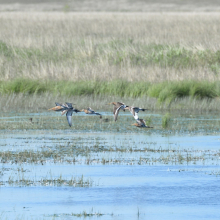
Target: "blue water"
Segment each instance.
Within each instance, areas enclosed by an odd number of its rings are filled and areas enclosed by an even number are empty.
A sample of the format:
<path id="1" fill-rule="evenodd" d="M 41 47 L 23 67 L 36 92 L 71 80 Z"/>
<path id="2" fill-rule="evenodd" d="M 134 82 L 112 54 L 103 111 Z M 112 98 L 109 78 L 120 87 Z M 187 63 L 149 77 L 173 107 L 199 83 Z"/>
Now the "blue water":
<path id="1" fill-rule="evenodd" d="M 96 212 L 106 214 L 99 218 L 108 219 L 138 219 L 138 209 L 139 211 L 139 219 L 219 219 L 220 201 L 219 202 L 220 191 L 219 178 L 215 176 L 206 175 L 200 172 L 192 172 L 193 169 L 200 169 L 200 167 L 187 167 L 188 171 L 181 172 L 177 171 L 186 168 L 181 166 L 168 167 L 172 171 L 167 171 L 167 166 L 88 166 L 84 167 L 74 166 L 69 169 L 69 174 L 74 173 L 75 169 L 84 171 L 85 176 L 89 175 L 94 180 L 100 179 L 96 186 L 87 188 L 61 187 L 2 187 L 0 190 L 0 209 L 4 216 L 18 216 L 22 215 L 28 219 L 28 216 L 45 218 L 50 220 L 55 213 L 61 219 L 67 219 L 73 217 L 66 214 L 85 212 L 89 213 Z"/>
<path id="2" fill-rule="evenodd" d="M 58 146 L 62 145 L 64 151 L 71 144 L 81 147 L 98 145 L 106 147 L 117 147 L 139 149 L 152 148 L 159 152 L 142 151 L 134 152 L 94 152 L 86 156 L 80 155 L 76 158 L 76 164 L 59 161 L 55 163 L 48 158 L 44 163 L 22 163 L 4 162 L 0 157 L 0 205 L 0 219 L 81 219 L 73 215 L 85 212 L 95 215 L 86 218 L 90 219 L 121 220 L 145 219 L 166 220 L 174 219 L 183 220 L 220 219 L 220 169 L 219 165 L 220 155 L 220 135 L 168 135 L 164 136 L 160 134 L 137 133 L 76 132 L 69 130 L 33 130 L 24 130 L 4 131 L 0 132 L 0 152 L 10 151 L 15 152 L 27 150 L 37 151 L 46 150 L 56 150 Z M 7 180 L 11 178 L 18 179 L 22 177 L 39 182 L 42 178 L 49 177 L 58 178 L 61 174 L 63 179 L 69 180 L 73 177 L 83 177 L 92 181 L 92 185 L 88 187 L 61 186 L 34 184 L 29 186 L 8 184 Z M 138 165 L 139 157 L 154 159 L 171 154 L 173 150 L 178 150 L 183 155 L 187 152 L 197 157 L 204 155 L 205 161 L 199 160 L 194 163 L 172 163 L 166 164 L 159 161 Z M 121 161 L 103 165 L 98 159 L 116 159 Z M 90 157 L 95 160 L 87 166 L 86 161 Z M 169 149 L 171 152 L 162 152 L 161 149 Z M 99 213 L 104 214 L 98 217 L 94 214 Z M 22 169 L 26 172 L 17 171 Z"/>

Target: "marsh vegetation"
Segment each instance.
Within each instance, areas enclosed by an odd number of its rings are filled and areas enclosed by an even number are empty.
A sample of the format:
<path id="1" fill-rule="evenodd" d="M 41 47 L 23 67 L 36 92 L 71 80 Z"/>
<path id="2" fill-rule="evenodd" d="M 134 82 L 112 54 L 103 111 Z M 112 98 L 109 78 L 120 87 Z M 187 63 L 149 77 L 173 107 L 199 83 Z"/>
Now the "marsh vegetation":
<path id="1" fill-rule="evenodd" d="M 220 82 L 219 74 L 220 70 L 219 62 L 220 58 L 218 42 L 219 42 L 219 14 L 213 14 L 147 14 L 140 14 L 136 13 L 126 14 L 101 14 L 88 13 L 84 14 L 64 13 L 49 13 L 45 14 L 33 13 L 1 13 L 0 18 L 0 26 L 1 30 L 0 41 L 0 61 L 1 65 L 0 74 L 1 78 L 0 87 L 1 94 L 42 94 L 46 93 L 68 97 L 73 96 L 97 95 L 139 98 L 153 97 L 160 102 L 170 102 L 187 97 L 191 99 L 213 99 L 220 96 L 219 86 Z"/>
<path id="2" fill-rule="evenodd" d="M 27 217 L 49 219 L 63 219 L 75 217 L 96 219 L 98 217 L 108 219 L 129 219 L 145 217 L 167 219 L 182 217 L 183 212 L 187 218 L 197 217 L 197 219 L 219 217 L 219 160 L 220 156 L 219 143 L 220 123 L 219 119 L 220 101 L 220 48 L 219 43 L 220 17 L 219 13 L 138 13 L 155 8 L 155 1 L 148 1 L 151 7 L 142 7 L 135 1 L 126 6 L 126 2 L 110 1 L 104 6 L 101 0 L 98 5 L 107 13 L 71 13 L 80 8 L 84 12 L 95 7 L 94 1 L 57 2 L 55 7 L 55 1 L 49 5 L 46 1 L 37 7 L 34 13 L 24 12 L 0 12 L 0 185 L 1 189 L 0 204 L 0 219 L 12 219 L 15 215 L 19 220 Z M 116 123 L 112 115 L 112 107 L 106 104 L 114 101 L 122 101 L 127 104 L 149 109 L 138 114 L 154 129 L 139 129 L 130 125 L 135 121 L 129 112 L 121 112 Z M 54 106 L 54 101 L 75 103 L 74 107 L 81 109 L 89 107 L 101 112 L 103 119 L 81 113 L 73 114 L 73 126 L 69 128 L 65 116 L 47 110 Z M 20 4 L 15 5 L 7 1 L 0 10 L 17 10 L 22 7 L 26 11 L 25 0 L 20 0 Z M 184 11 L 183 1 L 177 0 L 167 8 Z M 188 5 L 198 5 L 197 10 L 201 10 L 201 1 L 192 2 Z M 61 12 L 38 12 L 43 8 L 47 11 L 63 11 Z M 33 0 L 29 8 L 33 8 L 37 1 Z M 128 12 L 111 13 L 118 10 Z M 128 13 L 133 9 L 137 13 Z"/>

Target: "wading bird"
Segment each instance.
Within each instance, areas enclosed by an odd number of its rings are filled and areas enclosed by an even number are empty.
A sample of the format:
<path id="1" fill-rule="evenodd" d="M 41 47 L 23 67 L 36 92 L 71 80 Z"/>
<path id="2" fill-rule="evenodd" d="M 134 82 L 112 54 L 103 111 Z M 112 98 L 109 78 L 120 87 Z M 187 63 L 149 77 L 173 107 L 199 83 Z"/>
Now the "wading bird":
<path id="1" fill-rule="evenodd" d="M 86 109 L 82 109 L 81 112 L 83 111 L 87 114 L 91 114 L 100 115 L 100 118 L 102 118 L 101 114 L 97 112 L 96 112 L 92 109 L 90 107 Z"/>
<path id="2" fill-rule="evenodd" d="M 113 106 L 113 112 L 115 121 L 116 121 L 120 110 L 123 109 L 121 110 L 125 111 L 125 108 L 128 107 L 128 106 L 123 103 L 119 102 L 112 102 L 107 104 L 112 104 Z"/>
<path id="3" fill-rule="evenodd" d="M 66 113 L 66 117 L 69 125 L 71 128 L 72 124 L 72 113 L 75 112 L 75 113 L 80 112 L 79 110 L 74 108 L 72 105 L 72 103 L 68 103 L 66 102 L 65 104 L 61 104 L 56 102 L 56 104 L 55 102 L 56 106 L 50 109 L 47 110 L 61 111 L 61 113 L 62 115 Z"/>

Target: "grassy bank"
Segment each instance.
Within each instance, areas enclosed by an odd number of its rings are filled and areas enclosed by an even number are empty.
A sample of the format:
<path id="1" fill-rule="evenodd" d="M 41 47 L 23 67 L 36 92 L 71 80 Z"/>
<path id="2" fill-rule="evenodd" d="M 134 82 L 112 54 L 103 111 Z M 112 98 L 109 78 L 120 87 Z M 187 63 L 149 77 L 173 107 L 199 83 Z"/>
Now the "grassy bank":
<path id="1" fill-rule="evenodd" d="M 220 96 L 220 82 L 208 82 L 204 81 L 200 82 L 196 81 L 168 82 L 168 81 L 160 83 L 138 82 L 131 82 L 119 80 L 115 81 L 105 82 L 107 81 L 79 81 L 75 82 L 67 81 L 46 81 L 23 79 L 18 79 L 10 81 L 0 81 L 0 94 L 17 94 L 22 93 L 31 95 L 36 94 L 50 93 L 55 95 L 59 95 L 68 97 L 73 96 L 82 96 L 90 95 L 94 96 L 98 95 L 113 96 L 137 98 L 146 97 L 150 97 L 157 98 L 158 102 L 165 102 L 169 103 L 177 98 L 182 98 L 189 97 L 199 99 L 207 98 L 212 99 Z"/>

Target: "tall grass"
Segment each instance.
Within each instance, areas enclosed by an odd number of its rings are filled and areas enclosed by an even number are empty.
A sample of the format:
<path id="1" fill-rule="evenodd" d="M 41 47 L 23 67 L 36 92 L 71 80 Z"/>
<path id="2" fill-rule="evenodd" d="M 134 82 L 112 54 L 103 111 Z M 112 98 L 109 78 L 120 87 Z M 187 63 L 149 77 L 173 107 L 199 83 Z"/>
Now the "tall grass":
<path id="1" fill-rule="evenodd" d="M 76 13 L 12 13 L 0 13 L 0 94 L 21 94 L 38 95 L 49 93 L 55 96 L 101 96 L 114 96 L 127 98 L 150 97 L 157 99 L 159 103 L 171 104 L 176 99 L 188 97 L 195 99 L 205 99 L 209 100 L 220 96 L 220 58 L 219 35 L 220 25 L 219 21 L 220 15 L 214 14 L 189 15 L 166 14 L 162 15 L 156 14 L 121 13 L 117 14 L 89 13 L 82 14 Z"/>
<path id="2" fill-rule="evenodd" d="M 220 80 L 220 60 L 219 33 L 220 27 L 219 20 L 220 16 L 216 14 L 187 15 L 167 14 L 162 15 L 158 14 L 129 14 L 123 13 L 119 14 L 89 13 L 82 14 L 78 13 L 12 13 L 0 13 L 0 78 L 3 80 L 9 80 L 22 77 L 32 79 L 77 81 L 102 80 L 109 81 L 118 80 L 154 82 L 171 81 L 180 81 L 188 79 L 197 80 L 206 80 L 211 81 Z"/>

